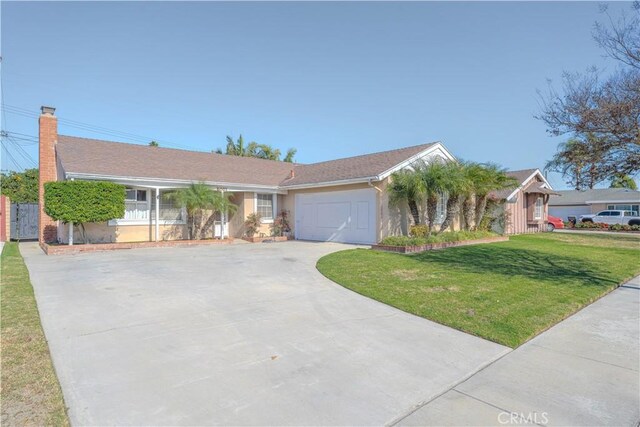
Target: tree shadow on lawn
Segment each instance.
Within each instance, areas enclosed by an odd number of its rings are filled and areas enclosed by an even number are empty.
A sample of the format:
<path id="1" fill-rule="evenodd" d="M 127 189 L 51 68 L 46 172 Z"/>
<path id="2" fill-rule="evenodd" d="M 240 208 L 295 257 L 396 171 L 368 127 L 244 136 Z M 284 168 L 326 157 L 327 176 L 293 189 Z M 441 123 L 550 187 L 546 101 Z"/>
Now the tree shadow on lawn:
<path id="1" fill-rule="evenodd" d="M 616 280 L 612 280 L 607 271 L 597 267 L 592 261 L 534 250 L 511 248 L 495 245 L 461 247 L 427 252 L 411 256 L 419 262 L 434 262 L 443 265 L 449 265 L 456 269 L 462 269 L 467 272 L 500 274 L 506 276 L 521 276 L 542 281 L 548 281 L 559 284 L 578 281 L 584 285 L 606 287 L 619 284 Z M 603 264 L 607 264 L 605 259 Z"/>

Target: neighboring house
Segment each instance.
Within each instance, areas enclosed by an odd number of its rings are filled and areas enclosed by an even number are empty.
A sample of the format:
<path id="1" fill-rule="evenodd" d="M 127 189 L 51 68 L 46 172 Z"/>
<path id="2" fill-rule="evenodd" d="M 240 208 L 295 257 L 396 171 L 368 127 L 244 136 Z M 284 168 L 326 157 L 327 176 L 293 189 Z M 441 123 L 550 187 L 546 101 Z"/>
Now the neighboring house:
<path id="1" fill-rule="evenodd" d="M 299 239 L 370 244 L 400 231 L 401 215 L 397 209 L 390 208 L 386 191 L 390 175 L 420 159 L 428 160 L 436 157 L 448 160 L 455 159 L 440 142 L 306 165 L 252 158 L 138 145 L 59 135 L 53 108 L 43 107 L 39 121 L 40 149 L 41 207 L 40 240 L 67 242 L 67 226 L 52 220 L 43 211 L 43 184 L 48 181 L 76 179 L 110 181 L 127 186 L 125 217 L 107 222 L 85 224 L 86 234 L 92 242 L 119 242 L 182 239 L 186 237 L 185 212 L 161 196 L 168 191 L 200 181 L 231 194 L 239 210 L 231 217 L 220 216 L 214 231 L 216 237 L 228 236 L 241 237 L 244 232 L 243 224 L 249 214 L 259 212 L 262 218 L 261 233 L 268 235 L 275 216 L 283 209 L 288 210 L 295 238 Z"/>
<path id="2" fill-rule="evenodd" d="M 510 234 L 532 233 L 547 231 L 547 221 L 549 197 L 557 193 L 553 189 L 539 169 L 529 169 L 525 170 L 511 171 L 506 173 L 518 182 L 518 188 L 499 191 L 491 194 L 492 198 L 500 202 L 492 214 L 500 219 L 494 223 L 494 230 L 501 233 Z"/>
<path id="3" fill-rule="evenodd" d="M 566 190 L 556 191 L 560 195 L 552 197 L 549 203 L 549 214 L 561 218 L 566 221 L 570 215 L 577 218 L 581 215 L 588 214 L 594 214 L 604 210 L 629 210 L 640 214 L 640 191 L 621 188 L 607 188 L 603 189 L 579 190 Z"/>

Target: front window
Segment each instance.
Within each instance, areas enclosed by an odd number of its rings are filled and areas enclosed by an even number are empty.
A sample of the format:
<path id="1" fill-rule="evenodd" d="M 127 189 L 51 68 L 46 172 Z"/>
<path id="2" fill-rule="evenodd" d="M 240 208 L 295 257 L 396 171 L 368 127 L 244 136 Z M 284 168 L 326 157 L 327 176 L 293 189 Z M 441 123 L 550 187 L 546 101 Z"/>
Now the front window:
<path id="1" fill-rule="evenodd" d="M 542 197 L 538 197 L 536 200 L 534 214 L 534 219 L 540 219 L 542 218 L 543 210 L 543 201 Z"/>
<path id="2" fill-rule="evenodd" d="M 148 190 L 136 189 L 126 189 L 125 204 L 125 215 L 123 219 L 128 220 L 145 220 L 149 219 L 149 213 Z"/>
<path id="3" fill-rule="evenodd" d="M 610 212 L 608 211 L 602 211 L 598 213 L 597 216 L 610 216 Z"/>
<path id="4" fill-rule="evenodd" d="M 260 216 L 262 220 L 267 221 L 272 221 L 274 217 L 274 194 L 256 194 L 256 211 Z"/>

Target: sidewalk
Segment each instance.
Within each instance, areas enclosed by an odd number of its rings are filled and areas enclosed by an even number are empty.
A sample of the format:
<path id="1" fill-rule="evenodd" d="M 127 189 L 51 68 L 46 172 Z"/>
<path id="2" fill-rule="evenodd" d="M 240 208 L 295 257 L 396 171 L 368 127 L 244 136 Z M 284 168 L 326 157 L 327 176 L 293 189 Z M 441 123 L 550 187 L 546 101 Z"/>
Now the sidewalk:
<path id="1" fill-rule="evenodd" d="M 640 418 L 640 375 L 639 371 L 640 333 L 640 280 L 639 276 L 518 348 L 399 421 L 399 425 L 501 425 L 528 424 L 585 426 L 589 425 L 636 426 Z"/>

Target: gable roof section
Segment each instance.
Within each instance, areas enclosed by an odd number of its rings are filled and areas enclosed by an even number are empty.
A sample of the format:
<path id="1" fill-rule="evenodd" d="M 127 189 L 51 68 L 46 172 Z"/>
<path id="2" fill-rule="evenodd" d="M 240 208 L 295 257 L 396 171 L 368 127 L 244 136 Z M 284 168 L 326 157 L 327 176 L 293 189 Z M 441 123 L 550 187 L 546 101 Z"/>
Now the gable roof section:
<path id="1" fill-rule="evenodd" d="M 534 168 L 535 169 L 529 169 L 513 171 L 507 171 L 506 175 L 516 180 L 519 186 L 515 189 L 505 189 L 498 191 L 492 192 L 491 196 L 499 200 L 505 199 L 508 200 L 512 198 L 520 190 L 528 183 L 530 179 L 539 174 L 539 176 L 543 179 L 545 184 L 550 188 L 551 187 L 540 172 L 539 170 Z"/>
<path id="2" fill-rule="evenodd" d="M 604 189 L 578 190 L 565 190 L 557 191 L 561 197 L 552 197 L 549 202 L 549 206 L 580 205 L 584 205 L 592 203 L 640 203 L 640 191 L 621 188 L 608 188 Z"/>
<path id="3" fill-rule="evenodd" d="M 190 182 L 202 181 L 223 186 L 236 184 L 284 189 L 299 186 L 313 186 L 331 183 L 342 184 L 353 181 L 360 182 L 388 173 L 404 163 L 441 144 L 432 143 L 306 165 L 260 159 L 131 144 L 70 136 L 59 135 L 56 151 L 64 172 L 70 176 L 103 179 L 111 178 L 161 180 Z M 295 177 L 289 178 L 293 169 Z"/>
<path id="4" fill-rule="evenodd" d="M 56 150 L 65 173 L 110 177 L 161 179 L 188 181 L 202 181 L 210 183 L 256 185 L 260 186 L 275 187 L 289 174 L 294 165 L 289 163 L 245 157 L 230 156 L 218 154 L 139 145 L 59 135 Z"/>
<path id="5" fill-rule="evenodd" d="M 282 182 L 282 186 L 286 188 L 306 185 L 323 184 L 342 181 L 364 180 L 376 177 L 392 169 L 396 166 L 418 155 L 437 143 L 429 143 L 420 145 L 387 151 L 328 161 L 305 165 L 297 165 L 294 170 L 295 176 Z"/>

